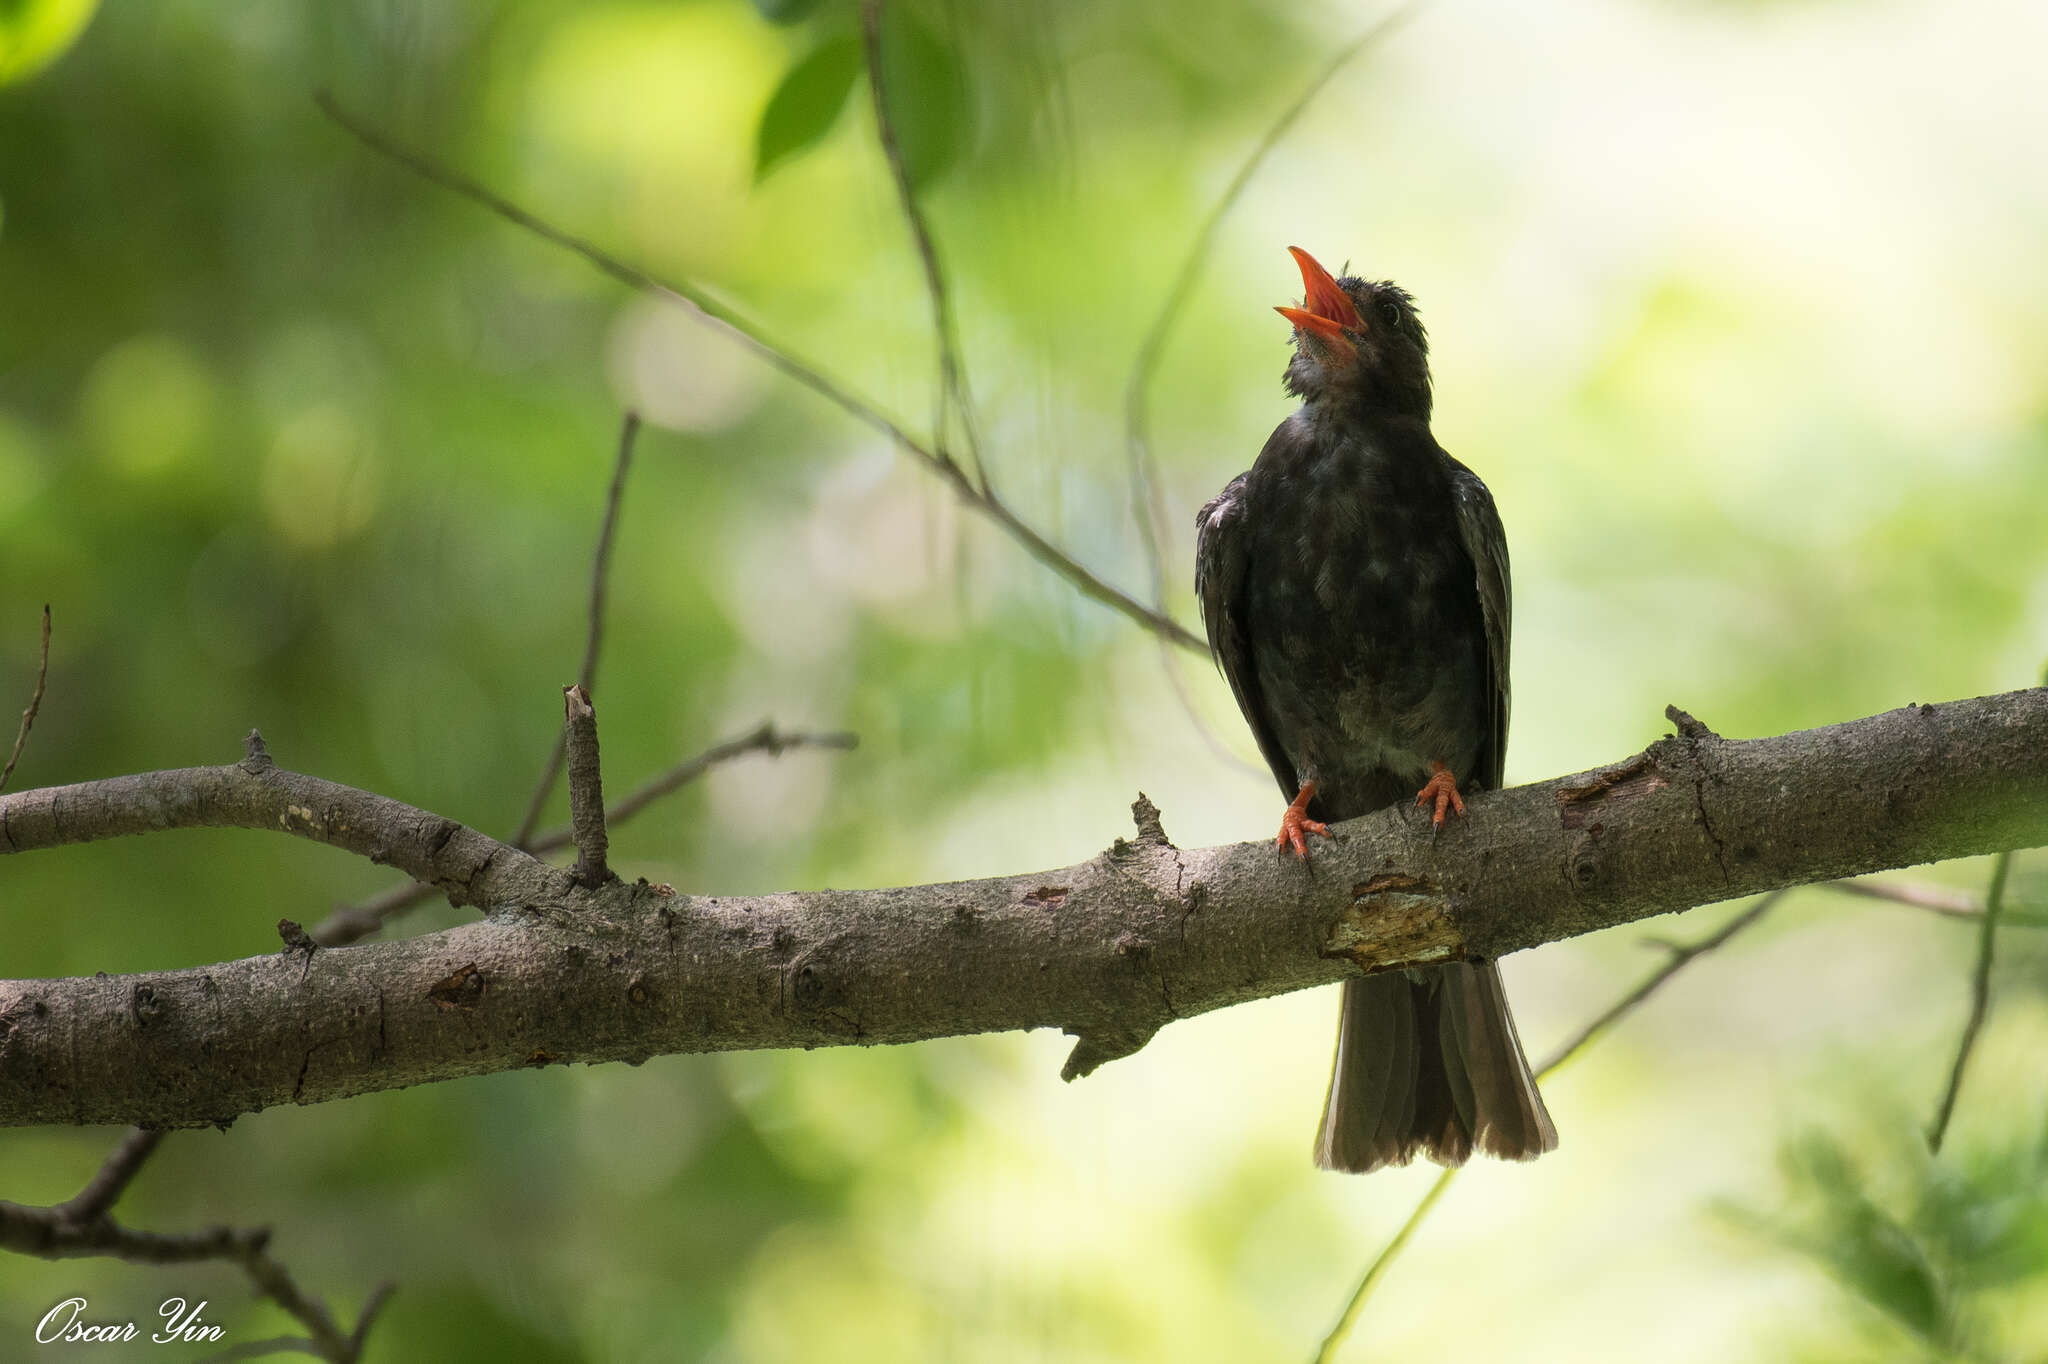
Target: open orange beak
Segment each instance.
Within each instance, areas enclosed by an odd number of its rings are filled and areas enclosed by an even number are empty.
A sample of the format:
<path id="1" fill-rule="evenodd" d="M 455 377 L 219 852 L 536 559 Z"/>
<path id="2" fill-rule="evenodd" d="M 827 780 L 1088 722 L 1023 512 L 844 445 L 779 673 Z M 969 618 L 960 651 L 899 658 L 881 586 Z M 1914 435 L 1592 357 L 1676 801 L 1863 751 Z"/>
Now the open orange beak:
<path id="1" fill-rule="evenodd" d="M 1354 350 L 1344 333 L 1348 329 L 1363 329 L 1363 320 L 1349 297 L 1330 274 L 1307 251 L 1290 245 L 1289 249 L 1301 272 L 1305 294 L 1303 307 L 1280 306 L 1275 309 L 1298 329 L 1312 332 L 1329 344 L 1340 345 L 1347 351 Z"/>

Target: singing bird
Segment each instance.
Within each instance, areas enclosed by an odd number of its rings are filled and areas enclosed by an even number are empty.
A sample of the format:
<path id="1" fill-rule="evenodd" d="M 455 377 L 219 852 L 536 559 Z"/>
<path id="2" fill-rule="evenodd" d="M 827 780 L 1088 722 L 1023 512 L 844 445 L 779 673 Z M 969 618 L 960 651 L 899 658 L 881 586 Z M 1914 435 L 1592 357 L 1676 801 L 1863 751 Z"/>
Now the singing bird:
<path id="1" fill-rule="evenodd" d="M 1233 480 L 1198 513 L 1196 589 L 1213 652 L 1288 802 L 1275 844 L 1306 861 L 1311 836 L 1330 837 L 1326 825 L 1412 799 L 1441 827 L 1448 813 L 1465 814 L 1462 794 L 1501 782 L 1509 709 L 1510 585 L 1505 535 L 1488 488 L 1432 438 L 1427 340 L 1410 296 L 1392 283 L 1333 277 L 1303 249 L 1290 248 L 1303 277 L 1304 304 L 1277 309 L 1295 328 L 1284 384 L 1302 405 L 1274 430 L 1251 469 Z M 1422 1156 L 1459 1166 L 1473 1152 L 1526 1161 L 1554 1148 L 1557 1138 L 1518 1039 L 1495 962 L 1475 961 L 1367 975 L 1344 983 L 1335 1063 L 1314 1156 L 1321 1167 L 1360 1173 Z"/>

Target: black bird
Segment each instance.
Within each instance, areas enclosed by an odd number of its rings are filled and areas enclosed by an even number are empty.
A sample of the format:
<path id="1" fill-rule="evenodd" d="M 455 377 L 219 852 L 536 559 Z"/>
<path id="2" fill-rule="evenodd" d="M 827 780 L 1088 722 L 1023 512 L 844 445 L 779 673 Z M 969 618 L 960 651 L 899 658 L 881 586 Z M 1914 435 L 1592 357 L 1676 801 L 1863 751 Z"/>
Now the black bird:
<path id="1" fill-rule="evenodd" d="M 1426 337 L 1409 295 L 1391 283 L 1332 277 L 1306 251 L 1290 247 L 1304 277 L 1305 305 L 1278 309 L 1296 328 L 1284 384 L 1303 404 L 1274 431 L 1251 469 L 1231 481 L 1198 515 L 1196 588 L 1213 651 L 1286 798 L 1277 845 L 1306 860 L 1308 834 L 1328 836 L 1327 823 L 1367 814 L 1413 796 L 1440 828 L 1448 812 L 1465 813 L 1460 792 L 1499 785 L 1508 724 L 1509 568 L 1504 532 L 1485 484 L 1433 440 Z M 1345 982 L 1334 1069 L 1315 1152 L 1322 1167 L 1361 1173 L 1423 1155 L 1443 1165 L 1461 1165 L 1472 1151 L 1523 1161 L 1555 1148 L 1556 1136 L 1517 1037 L 1496 964 L 1475 961 L 1366 976 Z"/>

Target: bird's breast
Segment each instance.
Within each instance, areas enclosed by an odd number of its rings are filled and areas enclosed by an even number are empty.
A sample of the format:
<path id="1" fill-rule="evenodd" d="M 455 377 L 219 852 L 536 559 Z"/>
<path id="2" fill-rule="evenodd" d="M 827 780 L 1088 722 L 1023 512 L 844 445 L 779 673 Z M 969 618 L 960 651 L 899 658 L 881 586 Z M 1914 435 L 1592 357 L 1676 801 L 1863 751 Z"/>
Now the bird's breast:
<path id="1" fill-rule="evenodd" d="M 1403 469 L 1367 450 L 1320 450 L 1258 487 L 1246 606 L 1251 647 L 1275 731 L 1303 777 L 1330 787 L 1373 791 L 1426 774 L 1432 760 L 1469 765 L 1485 735 L 1484 636 L 1474 568 L 1459 536 L 1449 488 L 1426 469 Z M 1347 807 L 1368 799 L 1360 794 L 1335 802 Z M 1386 803 L 1376 798 L 1351 814 Z"/>

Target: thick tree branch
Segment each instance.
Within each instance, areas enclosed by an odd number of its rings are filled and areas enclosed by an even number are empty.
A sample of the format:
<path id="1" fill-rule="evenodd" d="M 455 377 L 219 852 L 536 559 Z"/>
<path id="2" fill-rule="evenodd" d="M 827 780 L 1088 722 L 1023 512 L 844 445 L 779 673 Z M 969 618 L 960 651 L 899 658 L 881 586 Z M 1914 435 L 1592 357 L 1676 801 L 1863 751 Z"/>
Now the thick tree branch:
<path id="1" fill-rule="evenodd" d="M 1914 706 L 1834 727 L 1745 742 L 1724 741 L 1677 711 L 1682 732 L 1611 768 L 1483 796 L 1435 840 L 1419 815 L 1398 807 L 1343 825 L 1309 868 L 1276 858 L 1267 842 L 1184 851 L 1170 845 L 1154 816 L 1136 839 L 1061 871 L 919 887 L 738 897 L 668 896 L 642 883 L 585 893 L 545 866 L 537 879 L 490 867 L 493 913 L 484 921 L 416 939 L 140 975 L 0 983 L 0 1124 L 127 1121 L 155 1127 L 225 1122 L 246 1111 L 556 1061 L 636 1060 L 662 1053 L 905 1041 L 1049 1025 L 1078 1035 L 1069 1075 L 1134 1051 L 1167 1021 L 1372 970 L 1509 952 L 1670 911 L 1788 886 L 2048 842 L 2048 691 L 2037 689 L 1935 706 Z M 45 791 L 0 798 L 0 847 L 26 848 L 182 822 L 275 825 L 276 773 L 222 777 L 234 767 L 121 779 L 74 788 L 58 821 Z M 434 818 L 397 806 L 402 827 Z M 335 827 L 316 800 L 310 827 Z M 192 782 L 219 793 L 193 801 Z"/>

